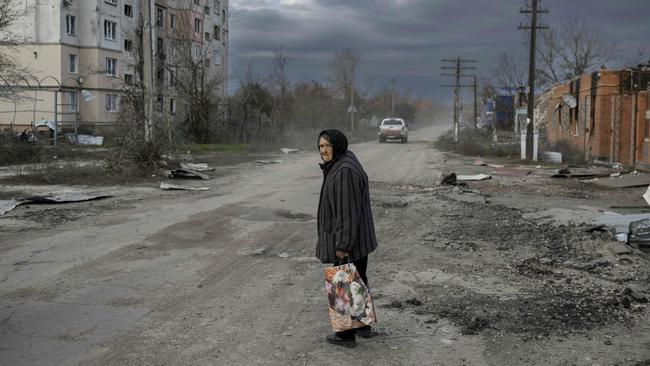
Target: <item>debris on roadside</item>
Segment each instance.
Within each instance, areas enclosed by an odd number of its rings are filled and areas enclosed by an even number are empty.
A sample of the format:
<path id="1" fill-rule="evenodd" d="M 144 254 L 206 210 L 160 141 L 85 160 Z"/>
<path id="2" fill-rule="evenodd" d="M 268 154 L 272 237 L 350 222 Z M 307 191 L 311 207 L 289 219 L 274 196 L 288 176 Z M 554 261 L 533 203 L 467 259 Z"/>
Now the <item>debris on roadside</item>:
<path id="1" fill-rule="evenodd" d="M 608 231 L 607 226 L 603 224 L 599 224 L 597 225 L 593 225 L 589 226 L 582 230 L 585 232 L 593 232 L 597 231 L 604 232 Z"/>
<path id="2" fill-rule="evenodd" d="M 22 200 L 24 205 L 26 203 L 47 204 L 54 204 L 67 203 L 80 202 L 113 197 L 110 195 L 96 195 L 80 193 L 65 193 L 60 195 L 48 196 L 41 196 L 39 195 L 26 198 Z"/>
<path id="3" fill-rule="evenodd" d="M 617 177 L 610 177 L 602 179 L 598 179 L 590 181 L 590 182 L 601 186 L 613 188 L 626 188 L 646 186 L 650 186 L 650 174 L 641 174 L 632 172 L 632 173 L 624 175 Z"/>
<path id="4" fill-rule="evenodd" d="M 605 167 L 617 170 L 623 170 L 623 165 L 620 163 L 616 163 L 618 162 L 611 163 L 606 161 L 596 160 L 595 160 L 591 163 L 595 166 L 598 166 Z"/>
<path id="5" fill-rule="evenodd" d="M 285 154 L 296 153 L 300 150 L 293 148 L 281 148 L 280 150 Z"/>
<path id="6" fill-rule="evenodd" d="M 585 179 L 600 178 L 609 178 L 613 172 L 610 169 L 594 167 L 573 167 L 570 169 L 566 167 L 562 167 L 564 168 L 557 169 L 551 177 L 554 178 L 571 178 L 585 180 Z"/>
<path id="7" fill-rule="evenodd" d="M 486 166 L 494 168 L 503 168 L 506 166 L 499 164 L 490 164 L 485 161 L 481 159 L 475 159 L 474 164 L 476 166 Z"/>
<path id="8" fill-rule="evenodd" d="M 593 225 L 598 225 L 602 224 L 613 229 L 617 240 L 623 242 L 628 242 L 628 234 L 630 231 L 631 224 L 634 222 L 641 221 L 650 220 L 650 214 L 625 214 L 625 215 L 609 213 L 605 213 L 593 219 Z"/>
<path id="9" fill-rule="evenodd" d="M 201 191 L 205 191 L 210 190 L 210 187 L 185 187 L 171 184 L 163 182 L 161 182 L 160 187 L 160 189 L 167 190 L 182 190 Z"/>
<path id="10" fill-rule="evenodd" d="M 459 181 L 479 181 L 484 180 L 491 179 L 491 175 L 481 174 L 476 174 L 474 175 L 456 175 L 456 180 Z"/>
<path id="11" fill-rule="evenodd" d="M 184 163 L 183 161 L 180 165 L 182 169 L 198 172 L 207 171 L 214 171 L 215 169 L 216 168 L 210 167 L 209 167 L 207 163 Z"/>
<path id="12" fill-rule="evenodd" d="M 0 216 L 12 210 L 16 207 L 23 204 L 56 204 L 80 202 L 113 197 L 110 195 L 95 195 L 80 193 L 64 193 L 64 194 L 49 196 L 40 196 L 38 195 L 20 199 L 4 200 L 0 200 Z"/>
<path id="13" fill-rule="evenodd" d="M 211 178 L 206 175 L 193 170 L 185 169 L 176 169 L 174 170 L 165 170 L 164 175 L 169 178 L 192 179 L 197 179 L 208 180 Z"/>
<path id="14" fill-rule="evenodd" d="M 256 160 L 256 163 L 263 164 L 279 164 L 284 162 L 281 160 Z"/>
<path id="15" fill-rule="evenodd" d="M 12 210 L 19 205 L 23 203 L 22 201 L 15 200 L 11 199 L 13 200 L 0 200 L 0 216 L 1 216 L 8 212 Z"/>
<path id="16" fill-rule="evenodd" d="M 640 220 L 636 221 L 630 223 L 628 233 L 627 244 L 633 247 L 640 249 L 644 251 L 650 251 L 650 218 Z"/>
<path id="17" fill-rule="evenodd" d="M 645 200 L 648 205 L 650 205 L 650 186 L 649 186 L 645 193 L 642 196 L 644 200 Z"/>
<path id="18" fill-rule="evenodd" d="M 75 135 L 74 133 L 66 133 L 65 136 L 69 143 L 75 144 L 76 143 L 80 145 L 93 145 L 100 146 L 103 144 L 104 136 L 94 136 L 82 134 Z"/>
<path id="19" fill-rule="evenodd" d="M 457 177 L 455 173 L 452 173 L 442 177 L 441 184 L 442 185 L 456 185 L 457 183 Z"/>

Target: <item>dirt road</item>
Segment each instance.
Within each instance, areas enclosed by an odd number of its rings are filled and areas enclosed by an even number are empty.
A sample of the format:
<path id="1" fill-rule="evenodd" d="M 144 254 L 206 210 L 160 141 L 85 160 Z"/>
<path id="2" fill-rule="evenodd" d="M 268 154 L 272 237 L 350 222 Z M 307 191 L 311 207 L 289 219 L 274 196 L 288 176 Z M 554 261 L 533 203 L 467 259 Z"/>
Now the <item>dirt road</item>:
<path id="1" fill-rule="evenodd" d="M 209 181 L 210 192 L 161 192 L 147 188 L 106 187 L 116 197 L 108 200 L 58 207 L 43 213 L 45 223 L 58 209 L 66 212 L 56 224 L 39 225 L 20 208 L 0 219 L 0 358 L 6 365 L 128 364 L 273 365 L 447 365 L 650 364 L 650 321 L 646 308 L 649 281 L 647 256 L 633 251 L 615 252 L 615 241 L 605 233 L 587 233 L 578 225 L 597 213 L 597 208 L 613 196 L 628 197 L 631 193 L 590 191 L 566 181 L 551 189 L 542 176 L 516 189 L 523 180 L 508 178 L 473 184 L 463 189 L 437 186 L 443 174 L 456 169 L 479 171 L 462 158 L 445 156 L 430 144 L 443 130 L 440 126 L 413 131 L 408 144 L 367 142 L 351 146 L 368 172 L 380 247 L 370 258 L 368 277 L 378 308 L 378 334 L 370 340 L 360 339 L 356 350 L 341 349 L 323 342 L 329 328 L 321 265 L 314 257 L 316 203 L 322 179 L 316 150 L 283 157 L 283 164 L 237 166 Z"/>

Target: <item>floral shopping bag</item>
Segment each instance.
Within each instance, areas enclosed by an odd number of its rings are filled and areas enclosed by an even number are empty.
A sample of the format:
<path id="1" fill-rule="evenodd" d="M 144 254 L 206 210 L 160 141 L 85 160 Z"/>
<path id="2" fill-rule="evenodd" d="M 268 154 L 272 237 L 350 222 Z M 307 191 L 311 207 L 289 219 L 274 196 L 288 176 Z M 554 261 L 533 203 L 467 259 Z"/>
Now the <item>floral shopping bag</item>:
<path id="1" fill-rule="evenodd" d="M 358 328 L 376 323 L 376 315 L 372 299 L 368 289 L 359 275 L 354 264 L 349 263 L 338 266 L 334 266 L 325 268 L 325 273 L 326 287 L 329 305 L 329 313 L 332 326 L 335 331 L 339 332 L 351 329 Z"/>

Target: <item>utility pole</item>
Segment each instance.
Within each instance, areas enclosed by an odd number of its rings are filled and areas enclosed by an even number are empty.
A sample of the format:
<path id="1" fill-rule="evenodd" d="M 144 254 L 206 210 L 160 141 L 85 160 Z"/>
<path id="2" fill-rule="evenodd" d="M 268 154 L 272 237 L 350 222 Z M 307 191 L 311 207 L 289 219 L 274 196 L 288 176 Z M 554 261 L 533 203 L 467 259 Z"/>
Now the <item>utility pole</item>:
<path id="1" fill-rule="evenodd" d="M 391 116 L 394 117 L 395 117 L 395 79 L 393 79 L 391 80 L 392 84 L 392 95 L 391 112 Z"/>
<path id="2" fill-rule="evenodd" d="M 143 78 L 142 82 L 144 87 L 145 109 L 145 141 L 152 141 L 154 135 L 153 130 L 153 92 L 154 88 L 153 67 L 153 41 L 155 38 L 153 34 L 153 26 L 152 22 L 154 9 L 154 0 L 143 0 L 144 7 L 142 12 L 143 16 L 143 37 L 142 41 L 143 53 Z"/>
<path id="3" fill-rule="evenodd" d="M 530 25 L 520 25 L 518 29 L 530 29 L 529 69 L 529 89 L 527 111 L 526 147 L 526 156 L 527 160 L 533 160 L 533 144 L 534 122 L 535 73 L 536 34 L 537 30 L 548 29 L 548 26 L 542 25 L 538 25 L 538 14 L 548 13 L 548 9 L 539 9 L 539 7 L 541 0 L 532 0 L 531 6 L 528 5 L 528 0 L 526 0 L 524 8 L 521 8 L 520 13 L 525 14 L 531 14 L 531 21 Z"/>
<path id="4" fill-rule="evenodd" d="M 443 87 L 454 87 L 454 142 L 458 142 L 459 118 L 460 94 L 460 87 L 464 87 L 469 85 L 460 85 L 460 77 L 470 77 L 474 75 L 463 75 L 461 70 L 474 70 L 477 68 L 463 66 L 463 63 L 475 63 L 478 61 L 474 60 L 462 59 L 459 57 L 455 59 L 442 59 L 441 62 L 451 62 L 455 64 L 455 66 L 441 66 L 441 69 L 446 70 L 455 70 L 455 74 L 441 74 L 441 76 L 451 76 L 455 77 L 455 85 L 443 85 Z"/>
<path id="5" fill-rule="evenodd" d="M 472 74 L 474 82 L 473 84 L 474 94 L 474 129 L 477 130 L 478 119 L 477 114 L 477 76 Z"/>

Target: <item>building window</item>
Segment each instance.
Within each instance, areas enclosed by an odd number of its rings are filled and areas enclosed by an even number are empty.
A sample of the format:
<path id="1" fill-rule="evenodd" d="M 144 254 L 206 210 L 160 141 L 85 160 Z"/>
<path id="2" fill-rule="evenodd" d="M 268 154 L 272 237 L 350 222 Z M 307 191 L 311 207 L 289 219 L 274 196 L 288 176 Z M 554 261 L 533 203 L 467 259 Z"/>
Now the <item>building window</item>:
<path id="1" fill-rule="evenodd" d="M 163 38 L 157 38 L 156 47 L 156 52 L 160 55 L 164 54 L 164 42 Z"/>
<path id="2" fill-rule="evenodd" d="M 225 21 L 226 14 L 226 10 L 222 10 L 222 16 Z"/>
<path id="3" fill-rule="evenodd" d="M 159 7 L 156 7 L 156 25 L 159 26 L 164 26 L 164 9 Z"/>
<path id="4" fill-rule="evenodd" d="M 200 32 L 202 31 L 201 26 L 201 19 L 195 19 L 194 22 L 194 28 L 195 32 Z"/>
<path id="5" fill-rule="evenodd" d="M 161 86 L 165 85 L 164 84 L 164 69 L 162 68 L 158 68 L 157 71 L 156 75 L 157 83 Z"/>
<path id="6" fill-rule="evenodd" d="M 76 34 L 76 17 L 71 15 L 66 15 L 66 33 L 71 36 L 75 36 Z"/>
<path id="7" fill-rule="evenodd" d="M 111 21 L 105 20 L 104 23 L 104 34 L 106 39 L 111 40 L 115 40 L 116 38 L 116 29 L 117 23 Z"/>
<path id="8" fill-rule="evenodd" d="M 220 50 L 216 49 L 212 51 L 214 52 L 213 53 L 214 65 L 221 65 L 221 61 Z"/>
<path id="9" fill-rule="evenodd" d="M 170 97 L 169 111 L 171 114 L 175 114 L 176 112 L 176 104 L 175 99 L 171 98 Z"/>
<path id="10" fill-rule="evenodd" d="M 120 97 L 116 94 L 107 94 L 106 97 L 106 111 L 109 112 L 118 112 L 119 98 Z"/>
<path id="11" fill-rule="evenodd" d="M 117 5 L 117 0 L 105 0 L 105 2 L 110 4 L 113 5 Z"/>
<path id="12" fill-rule="evenodd" d="M 194 0 L 194 4 L 196 5 L 200 5 L 200 1 L 198 0 Z"/>
<path id="13" fill-rule="evenodd" d="M 175 14 L 171 14 L 170 17 L 170 26 L 172 30 L 175 30 L 176 28 L 176 16 Z"/>
<path id="14" fill-rule="evenodd" d="M 218 15 L 220 12 L 220 1 L 218 0 L 214 0 L 214 13 Z"/>
<path id="15" fill-rule="evenodd" d="M 131 51 L 132 49 L 132 41 L 128 39 L 125 39 L 124 42 L 124 50 L 127 51 Z"/>
<path id="16" fill-rule="evenodd" d="M 77 55 L 73 54 L 69 54 L 69 72 L 72 73 L 77 73 Z"/>
<path id="17" fill-rule="evenodd" d="M 209 32 L 205 32 L 205 40 L 208 41 L 210 40 L 210 34 Z"/>
<path id="18" fill-rule="evenodd" d="M 132 6 L 127 4 L 125 4 L 124 7 L 124 15 L 128 17 L 133 17 Z"/>
<path id="19" fill-rule="evenodd" d="M 210 10 L 209 6 L 205 6 L 204 9 L 204 14 L 210 14 Z"/>
<path id="20" fill-rule="evenodd" d="M 68 107 L 68 111 L 71 112 L 77 112 L 78 108 L 78 97 L 77 92 L 68 92 L 68 102 L 69 100 Z"/>
<path id="21" fill-rule="evenodd" d="M 201 46 L 198 44 L 193 44 L 192 47 L 192 57 L 197 60 L 201 58 Z"/>
<path id="22" fill-rule="evenodd" d="M 174 68 L 169 70 L 169 83 L 172 87 L 176 85 L 176 69 Z"/>
<path id="23" fill-rule="evenodd" d="M 106 75 L 115 77 L 117 74 L 117 59 L 115 58 L 111 58 L 107 57 L 106 60 Z"/>
<path id="24" fill-rule="evenodd" d="M 124 74 L 124 79 L 125 83 L 130 84 L 133 82 L 133 75 L 131 74 Z"/>
<path id="25" fill-rule="evenodd" d="M 220 40 L 220 28 L 217 24 L 216 26 L 215 24 L 213 33 L 214 35 L 214 39 L 219 40 Z"/>

